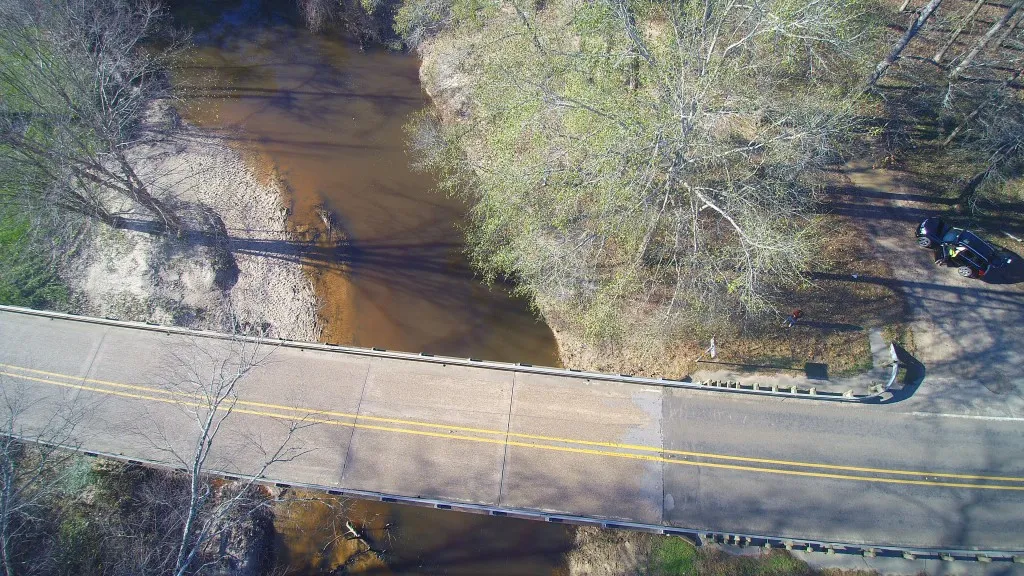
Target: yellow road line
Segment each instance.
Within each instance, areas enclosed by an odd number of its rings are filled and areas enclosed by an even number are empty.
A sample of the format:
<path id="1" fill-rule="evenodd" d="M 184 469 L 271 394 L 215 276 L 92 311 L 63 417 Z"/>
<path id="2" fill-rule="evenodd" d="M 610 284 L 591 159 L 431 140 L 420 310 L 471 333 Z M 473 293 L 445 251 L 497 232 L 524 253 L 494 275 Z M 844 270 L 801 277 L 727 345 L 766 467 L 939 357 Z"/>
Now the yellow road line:
<path id="1" fill-rule="evenodd" d="M 693 462 L 660 456 L 593 450 L 505 440 L 505 436 L 534 440 L 686 456 L 764 464 L 896 475 L 908 475 L 966 480 L 983 480 L 1009 482 L 1024 482 L 1023 477 L 1010 477 L 909 471 L 803 462 L 674 450 L 647 446 L 582 440 L 449 425 L 286 406 L 238 399 L 235 404 L 306 414 L 298 420 L 311 422 L 463 440 L 630 458 L 669 463 L 802 476 L 934 486 L 1024 490 L 1024 486 L 1017 487 L 879 478 L 775 469 L 704 462 Z M 199 404 L 172 399 L 165 396 L 193 397 L 185 392 L 161 390 L 156 388 L 72 376 L 0 363 L 0 367 L 67 379 L 163 395 L 164 397 L 152 397 L 32 377 L 10 372 L 0 372 L 4 375 L 54 385 L 123 397 L 155 401 L 197 408 Z M 494 439 L 379 426 L 326 419 L 309 418 L 310 414 L 450 430 L 462 432 L 502 436 Z M 233 408 L 234 412 L 269 417 L 294 420 L 295 416 L 238 408 Z"/>
<path id="2" fill-rule="evenodd" d="M 693 466 L 782 475 L 892 484 L 955 488 L 981 489 L 1003 491 L 1024 491 L 1024 486 L 993 485 L 866 477 L 791 470 L 784 470 L 717 463 L 687 461 L 646 454 L 625 453 L 514 441 L 505 441 L 501 439 L 470 436 L 356 423 L 340 422 L 335 420 L 311 418 L 299 418 L 300 421 L 414 435 L 520 447 L 645 461 L 689 466 Z M 27 376 L 15 376 L 24 379 L 64 387 L 135 399 L 160 402 L 192 408 L 200 407 L 195 403 L 164 397 L 153 397 L 86 386 Z M 234 408 L 232 412 L 292 421 L 297 420 L 294 416 L 254 410 Z"/>

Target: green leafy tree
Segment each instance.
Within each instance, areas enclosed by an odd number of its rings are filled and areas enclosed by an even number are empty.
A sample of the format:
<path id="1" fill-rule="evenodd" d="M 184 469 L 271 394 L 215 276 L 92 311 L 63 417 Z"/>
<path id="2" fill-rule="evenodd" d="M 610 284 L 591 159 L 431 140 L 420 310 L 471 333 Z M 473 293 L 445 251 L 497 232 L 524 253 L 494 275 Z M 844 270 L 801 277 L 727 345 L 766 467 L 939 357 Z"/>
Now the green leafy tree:
<path id="1" fill-rule="evenodd" d="M 432 38 L 426 49 L 426 85 L 440 105 L 440 124 L 427 117 L 410 131 L 425 168 L 439 174 L 447 191 L 466 195 L 473 209 L 469 238 L 477 266 L 490 278 L 513 277 L 553 324 L 579 331 L 593 340 L 613 341 L 645 334 L 662 341 L 694 326 L 772 311 L 782 290 L 805 282 L 821 232 L 810 215 L 822 168 L 835 159 L 838 148 L 855 125 L 853 99 L 871 66 L 878 27 L 868 3 L 773 0 L 752 4 L 733 1 L 665 2 L 658 0 L 549 0 L 545 2 L 409 0 L 398 14 L 398 29 L 415 41 Z"/>

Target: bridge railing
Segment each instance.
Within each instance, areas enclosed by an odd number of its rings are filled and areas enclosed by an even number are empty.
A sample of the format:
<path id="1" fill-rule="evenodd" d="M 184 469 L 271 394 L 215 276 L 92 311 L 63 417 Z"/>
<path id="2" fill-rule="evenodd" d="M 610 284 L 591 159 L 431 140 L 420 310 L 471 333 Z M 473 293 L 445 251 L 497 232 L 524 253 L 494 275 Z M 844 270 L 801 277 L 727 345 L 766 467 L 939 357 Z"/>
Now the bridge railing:
<path id="1" fill-rule="evenodd" d="M 842 542 L 793 536 L 714 531 L 709 529 L 625 521 L 615 519 L 555 513 L 531 509 L 494 506 L 415 496 L 392 495 L 380 492 L 289 481 L 266 476 L 256 477 L 215 470 L 203 470 L 204 475 L 231 481 L 251 481 L 269 488 L 300 489 L 322 492 L 336 496 L 468 513 L 613 529 L 631 530 L 686 538 L 697 545 L 714 544 L 815 553 L 862 556 L 866 558 L 885 557 L 915 560 L 940 560 L 944 562 L 967 561 L 1024 564 L 1024 550 L 1005 550 L 974 548 L 949 548 L 904 546 L 891 544 Z M 80 447 L 51 444 L 57 447 L 81 453 L 87 457 L 102 458 L 150 467 L 177 470 L 183 468 L 180 464 L 128 457 L 123 455 L 87 450 Z M 37 442 L 37 439 L 14 436 L 23 441 Z"/>
<path id="2" fill-rule="evenodd" d="M 163 325 L 83 316 L 0 305 L 0 312 L 5 312 L 71 321 L 212 339 L 244 341 L 269 345 L 354 355 L 397 359 L 416 362 L 468 367 L 575 378 L 588 380 L 637 384 L 670 388 L 699 390 L 748 395 L 781 397 L 833 402 L 862 403 L 880 403 L 891 397 L 890 390 L 897 380 L 900 364 L 894 345 L 890 344 L 891 363 L 888 368 L 886 380 L 871 387 L 866 394 L 859 394 L 852 390 L 841 392 L 819 390 L 815 387 L 764 385 L 753 382 L 706 380 L 677 380 L 665 378 L 653 378 L 623 374 L 611 374 L 517 363 L 498 362 L 473 358 L 460 358 L 421 353 L 400 352 L 373 347 L 368 348 L 326 343 L 314 343 L 275 338 L 265 338 Z"/>

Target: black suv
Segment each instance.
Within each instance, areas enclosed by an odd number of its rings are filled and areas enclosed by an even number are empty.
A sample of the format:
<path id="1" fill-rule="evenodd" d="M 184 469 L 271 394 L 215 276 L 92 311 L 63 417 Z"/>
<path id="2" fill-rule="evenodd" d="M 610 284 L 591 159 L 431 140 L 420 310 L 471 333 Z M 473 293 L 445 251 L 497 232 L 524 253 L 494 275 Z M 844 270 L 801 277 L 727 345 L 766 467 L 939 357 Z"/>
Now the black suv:
<path id="1" fill-rule="evenodd" d="M 969 231 L 947 225 L 940 217 L 934 216 L 923 221 L 917 229 L 917 243 L 921 248 L 935 249 L 939 260 L 957 268 L 959 275 L 965 277 L 982 277 L 992 269 L 1003 266 L 1011 262 L 1010 258 L 1003 255 L 999 250 Z"/>

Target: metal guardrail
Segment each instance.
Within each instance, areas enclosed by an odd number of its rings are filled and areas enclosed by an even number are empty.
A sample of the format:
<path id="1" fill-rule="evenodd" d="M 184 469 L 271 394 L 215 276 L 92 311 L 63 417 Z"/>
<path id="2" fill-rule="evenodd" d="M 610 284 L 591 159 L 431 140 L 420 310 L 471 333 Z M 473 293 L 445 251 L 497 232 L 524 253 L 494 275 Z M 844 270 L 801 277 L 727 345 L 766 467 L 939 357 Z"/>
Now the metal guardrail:
<path id="1" fill-rule="evenodd" d="M 814 387 L 780 386 L 765 386 L 754 383 L 715 380 L 691 381 L 642 377 L 624 374 L 617 375 L 563 368 L 536 366 L 530 364 L 498 362 L 471 358 L 457 358 L 423 353 L 396 352 L 374 347 L 370 348 L 296 341 L 286 339 L 262 338 L 146 323 L 83 316 L 0 305 L 0 311 L 48 318 L 196 337 L 226 340 L 237 340 L 278 346 L 364 356 L 396 359 L 416 362 L 469 367 L 600 381 L 628 383 L 674 388 L 726 392 L 738 394 L 852 403 L 875 403 L 885 400 L 885 396 L 897 379 L 900 364 L 894 346 L 890 344 L 892 362 L 886 382 L 875 386 L 866 394 L 856 394 L 851 390 L 843 393 L 818 390 Z"/>
<path id="2" fill-rule="evenodd" d="M 901 557 L 911 559 L 967 560 L 1024 563 L 1024 551 L 965 548 L 930 548 L 830 541 L 787 536 L 714 531 L 706 529 L 622 521 L 615 519 L 553 513 L 541 510 L 499 507 L 429 498 L 406 496 L 291 481 L 267 477 L 255 478 L 229 472 L 208 470 L 206 474 L 231 479 L 253 480 L 263 485 L 314 490 L 340 496 L 448 510 L 561 523 L 643 531 L 660 534 L 688 537 L 699 543 L 719 543 L 738 546 L 751 546 L 833 554 L 854 554 L 869 557 Z M 870 394 L 861 396 L 815 391 L 811 389 L 783 389 L 762 388 L 755 384 L 710 381 L 692 382 L 608 374 L 517 364 L 389 351 L 380 349 L 299 342 L 282 339 L 266 339 L 152 324 L 81 316 L 0 305 L 0 311 L 56 319 L 222 340 L 238 340 L 289 347 L 438 364 L 445 364 L 597 380 L 770 396 L 853 402 L 861 402 L 879 398 L 890 389 L 897 377 L 899 365 L 895 347 L 889 346 L 893 361 L 888 382 Z M 173 464 L 84 449 L 80 447 L 59 445 L 65 449 L 76 451 L 91 457 L 100 457 L 154 467 L 177 469 Z M 26 441 L 37 441 L 31 438 L 20 438 Z"/>
<path id="3" fill-rule="evenodd" d="M 984 563 L 992 562 L 1024 564 L 1024 550 L 1001 550 L 974 548 L 937 548 L 831 541 L 779 535 L 762 535 L 738 532 L 721 532 L 704 529 L 624 521 L 614 519 L 555 513 L 541 510 L 493 506 L 421 497 L 395 495 L 379 492 L 290 481 L 268 477 L 256 477 L 215 470 L 205 470 L 203 474 L 231 481 L 251 481 L 269 488 L 302 489 L 324 492 L 331 495 L 460 512 L 602 528 L 640 531 L 664 535 L 685 537 L 699 545 L 715 544 L 828 554 L 855 555 L 871 558 L 880 557 L 902 558 L 910 560 L 973 561 Z M 47 443 L 57 447 L 77 452 L 89 457 L 110 459 L 144 466 L 175 470 L 182 469 L 173 464 L 84 449 L 79 447 Z M 33 438 L 17 437 L 21 440 L 36 442 Z"/>

